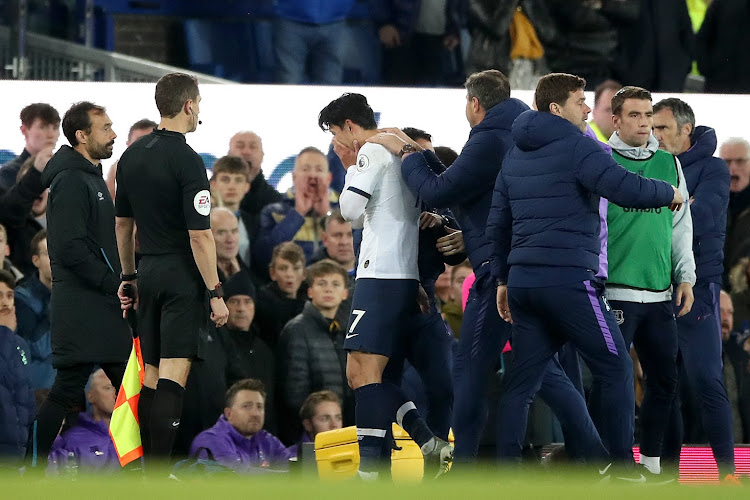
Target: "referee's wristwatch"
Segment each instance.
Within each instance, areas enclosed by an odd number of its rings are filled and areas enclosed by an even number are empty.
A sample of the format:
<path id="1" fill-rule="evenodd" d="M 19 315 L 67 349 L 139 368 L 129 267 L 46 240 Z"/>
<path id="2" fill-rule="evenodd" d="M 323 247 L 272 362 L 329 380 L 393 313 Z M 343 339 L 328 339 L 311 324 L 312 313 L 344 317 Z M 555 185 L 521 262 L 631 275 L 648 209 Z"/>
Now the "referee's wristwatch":
<path id="1" fill-rule="evenodd" d="M 224 294 L 221 281 L 214 288 L 209 290 L 209 295 L 210 299 L 217 298 L 223 298 Z"/>

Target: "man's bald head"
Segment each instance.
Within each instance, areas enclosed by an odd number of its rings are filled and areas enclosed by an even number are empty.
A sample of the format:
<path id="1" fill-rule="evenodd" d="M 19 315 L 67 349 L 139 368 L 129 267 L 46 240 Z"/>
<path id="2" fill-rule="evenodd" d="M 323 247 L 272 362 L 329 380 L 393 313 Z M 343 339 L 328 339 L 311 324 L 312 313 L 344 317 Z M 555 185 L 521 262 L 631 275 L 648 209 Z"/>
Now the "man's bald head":
<path id="1" fill-rule="evenodd" d="M 255 133 L 251 131 L 240 131 L 233 135 L 229 142 L 229 148 L 228 155 L 233 156 L 238 156 L 250 164 L 250 181 L 251 183 L 261 170 L 264 155 L 261 138 Z"/>

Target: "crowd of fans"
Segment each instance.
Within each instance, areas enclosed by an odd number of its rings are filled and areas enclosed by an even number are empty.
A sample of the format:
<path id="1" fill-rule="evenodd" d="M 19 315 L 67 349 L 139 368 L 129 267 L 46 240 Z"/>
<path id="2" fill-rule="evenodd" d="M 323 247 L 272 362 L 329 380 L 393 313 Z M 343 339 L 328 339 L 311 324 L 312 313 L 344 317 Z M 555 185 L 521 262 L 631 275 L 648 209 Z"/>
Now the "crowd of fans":
<path id="1" fill-rule="evenodd" d="M 280 194 L 267 183 L 262 172 L 263 150 L 260 134 L 241 130 L 229 138 L 228 154 L 215 162 L 210 182 L 212 195 L 211 228 L 216 244 L 217 265 L 230 315 L 227 324 L 206 333 L 204 354 L 189 374 L 175 455 L 209 457 L 235 468 L 273 468 L 296 454 L 296 445 L 312 440 L 317 432 L 354 424 L 354 399 L 346 378 L 346 356 L 343 345 L 353 289 L 356 251 L 361 235 L 342 216 L 337 206 L 343 167 L 312 146 L 301 150 L 295 160 L 292 189 Z M 0 456 L 8 461 L 25 450 L 28 428 L 54 380 L 49 309 L 51 289 L 54 285 L 47 248 L 46 209 L 47 192 L 39 179 L 59 139 L 60 115 L 49 104 L 35 103 L 21 111 L 21 131 L 26 141 L 23 153 L 0 168 L 0 252 L 3 258 L 0 276 L 0 386 Z M 750 145 L 746 139 L 732 138 L 720 145 L 718 154 L 730 168 L 731 180 L 724 267 L 727 273 L 721 299 L 721 327 L 724 350 L 724 379 L 734 413 L 736 443 L 750 443 L 750 225 Z M 79 415 L 68 418 L 49 458 L 49 470 L 60 472 L 73 466 L 93 470 L 116 470 L 119 466 L 106 430 L 114 405 L 115 390 L 101 369 L 92 374 L 86 395 L 81 393 Z M 467 286 L 473 281 L 472 266 L 466 261 L 446 268 L 435 284 L 436 302 L 448 330 L 458 339 Z M 603 142 L 612 134 L 611 99 L 621 85 L 606 79 L 596 89 L 591 128 Z M 705 432 L 695 412 L 689 385 L 681 384 L 687 443 L 705 442 Z M 425 148 L 433 149 L 448 167 L 457 154 L 447 148 L 433 147 L 429 133 L 406 127 L 405 132 Z M 404 387 L 418 401 L 427 400 L 425 384 L 412 369 L 404 374 Z M 128 144 L 149 133 L 156 124 L 142 119 L 129 129 Z M 538 426 L 550 428 L 553 417 L 541 411 Z M 110 173 L 108 187 L 115 191 L 114 174 Z M 675 115 L 679 127 L 684 117 Z"/>

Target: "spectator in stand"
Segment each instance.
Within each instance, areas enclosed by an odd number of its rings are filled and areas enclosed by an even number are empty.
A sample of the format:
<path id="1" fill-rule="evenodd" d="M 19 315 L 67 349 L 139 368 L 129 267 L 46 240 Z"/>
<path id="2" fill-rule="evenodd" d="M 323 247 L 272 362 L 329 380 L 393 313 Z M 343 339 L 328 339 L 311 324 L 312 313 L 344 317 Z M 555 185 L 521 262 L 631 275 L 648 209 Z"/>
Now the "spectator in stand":
<path id="1" fill-rule="evenodd" d="M 51 105 L 44 103 L 34 103 L 23 108 L 20 114 L 21 124 L 20 130 L 25 139 L 25 147 L 21 154 L 0 168 L 0 191 L 9 191 L 16 183 L 18 173 L 23 163 L 31 156 L 47 150 L 47 153 L 41 156 L 50 157 L 60 135 L 60 115 Z"/>
<path id="2" fill-rule="evenodd" d="M 252 215 L 258 215 L 266 205 L 282 200 L 282 195 L 267 182 L 262 171 L 262 163 L 264 156 L 261 137 L 250 131 L 241 131 L 232 136 L 229 143 L 228 155 L 241 157 L 249 166 L 249 172 L 250 191 L 243 197 L 240 208 Z"/>
<path id="3" fill-rule="evenodd" d="M 472 274 L 472 267 L 470 261 L 466 260 L 451 268 L 451 277 L 450 300 L 443 305 L 442 314 L 448 325 L 456 338 L 460 338 L 461 328 L 461 324 L 463 317 L 463 309 L 461 301 L 463 284 L 468 275 Z"/>
<path id="4" fill-rule="evenodd" d="M 300 443 L 314 443 L 316 437 L 319 433 L 343 428 L 342 406 L 340 396 L 333 391 L 327 390 L 312 392 L 305 400 L 299 412 L 299 418 L 301 421 L 304 431 L 298 441 Z M 290 450 L 298 447 L 294 446 Z"/>
<path id="5" fill-rule="evenodd" d="M 339 307 L 349 294 L 347 287 L 349 275 L 341 265 L 329 259 L 324 259 L 309 267 L 307 273 L 309 302 L 305 303 L 303 312 L 288 322 L 282 331 L 279 340 L 279 378 L 283 400 L 282 426 L 280 436 L 283 441 L 291 443 L 297 440 L 301 429 L 297 415 L 306 398 L 314 391 L 331 390 L 344 400 L 349 422 L 353 422 L 353 395 L 346 381 L 346 353 L 343 348 L 345 329 L 337 318 Z"/>
<path id="6" fill-rule="evenodd" d="M 32 274 L 37 270 L 33 264 L 30 243 L 36 233 L 46 227 L 46 214 L 49 190 L 45 189 L 33 202 L 22 224 L 9 226 L 8 235 L 11 246 L 11 260 L 24 275 Z M 18 173 L 19 183 L 25 175 L 36 175 L 31 172 L 35 163 L 39 163 L 43 169 L 51 157 L 46 156 L 50 151 L 46 150 L 36 155 L 32 155 L 24 163 Z"/>
<path id="7" fill-rule="evenodd" d="M 614 127 L 612 117 L 612 97 L 623 87 L 620 83 L 613 80 L 607 80 L 595 87 L 594 96 L 594 107 L 592 111 L 593 118 L 589 123 L 590 128 L 595 134 L 597 140 L 604 144 L 608 143 L 609 139 L 614 132 Z"/>
<path id="8" fill-rule="evenodd" d="M 731 296 L 733 303 L 733 323 L 739 331 L 746 331 L 750 330 L 750 257 L 742 257 L 730 271 L 728 283 L 731 287 Z"/>
<path id="9" fill-rule="evenodd" d="M 232 385 L 226 393 L 224 412 L 213 427 L 199 434 L 191 444 L 190 455 L 200 458 L 212 458 L 239 473 L 247 473 L 259 469 L 288 469 L 288 460 L 292 455 L 278 438 L 263 429 L 266 403 L 265 390 L 262 382 L 252 379 L 244 379 Z"/>
<path id="10" fill-rule="evenodd" d="M 685 0 L 644 0 L 632 2 L 624 2 L 620 0 L 602 0 L 602 4 L 635 9 L 634 13 L 627 12 L 627 17 L 617 23 L 619 48 L 616 57 L 614 77 L 628 85 L 646 88 L 654 92 L 682 92 L 686 77 L 691 70 L 695 37 Z"/>
<path id="11" fill-rule="evenodd" d="M 354 251 L 352 225 L 343 218 L 339 209 L 333 209 L 324 221 L 324 230 L 322 234 L 321 233 L 323 246 L 318 249 L 307 262 L 311 265 L 324 259 L 330 259 L 336 262 L 345 268 L 351 277 L 354 273 L 355 258 Z"/>
<path id="12" fill-rule="evenodd" d="M 239 258 L 239 230 L 238 219 L 232 211 L 225 207 L 211 208 L 210 216 L 211 230 L 213 234 L 216 246 L 217 267 L 220 281 L 223 282 L 233 275 L 241 270 L 249 271 L 248 266 Z"/>
<path id="13" fill-rule="evenodd" d="M 443 307 L 450 299 L 452 290 L 451 285 L 451 272 L 452 266 L 446 263 L 445 266 L 445 271 L 439 275 L 435 282 L 435 297 L 436 307 L 440 313 Z"/>
<path id="14" fill-rule="evenodd" d="M 259 226 L 259 213 L 250 213 L 240 208 L 240 203 L 250 190 L 250 169 L 248 163 L 239 156 L 224 156 L 214 163 L 212 169 L 213 173 L 210 183 L 212 193 L 218 194 L 222 201 L 223 206 L 230 210 L 238 218 L 239 242 L 239 257 L 245 265 L 250 266 L 251 262 L 251 242 L 256 239 Z"/>
<path id="15" fill-rule="evenodd" d="M 141 119 L 134 123 L 129 130 L 128 137 L 126 144 L 128 147 L 137 140 L 142 137 L 151 133 L 154 129 L 158 127 L 157 123 L 149 119 Z M 116 178 L 117 166 L 117 161 L 108 170 L 105 182 L 113 200 L 115 199 Z"/>
<path id="16" fill-rule="evenodd" d="M 267 413 L 267 424 L 276 426 L 275 409 L 275 396 L 276 378 L 275 359 L 272 350 L 262 338 L 255 321 L 256 313 L 256 294 L 255 289 L 247 273 L 242 271 L 233 276 L 224 283 L 224 292 L 229 314 L 228 324 L 218 330 L 228 340 L 225 356 L 228 360 L 230 372 L 228 376 L 228 383 L 231 384 L 242 379 L 251 378 L 260 380 L 264 385 L 266 391 Z"/>
<path id="17" fill-rule="evenodd" d="M 35 404 L 30 382 L 31 378 L 28 358 L 29 354 L 29 347 L 23 339 L 14 333 L 16 329 L 16 318 L 14 304 L 15 278 L 7 271 L 0 271 L 0 402 L 0 465 L 17 466 L 25 455 L 31 425 L 34 419 Z"/>
<path id="18" fill-rule="evenodd" d="M 427 149 L 434 152 L 435 149 L 432 143 L 432 135 L 423 130 L 412 127 L 405 127 L 401 130 L 424 149 Z"/>
<path id="19" fill-rule="evenodd" d="M 275 348 L 280 332 L 287 322 L 302 312 L 307 296 L 306 287 L 302 286 L 305 276 L 305 255 L 300 246 L 291 242 L 286 242 L 279 245 L 274 249 L 269 269 L 272 282 L 261 288 L 258 295 L 258 324 L 261 336 L 270 346 Z"/>
<path id="20" fill-rule="evenodd" d="M 407 85 L 438 86 L 445 83 L 445 62 L 459 45 L 459 32 L 464 24 L 462 13 L 464 0 L 439 1 L 421 0 L 375 0 L 371 5 L 373 20 L 378 28 L 378 34 L 384 49 L 384 60 L 383 69 L 385 83 L 392 85 Z"/>
<path id="21" fill-rule="evenodd" d="M 261 213 L 260 228 L 257 241 L 253 249 L 253 255 L 259 266 L 266 266 L 270 262 L 273 249 L 281 243 L 291 241 L 302 247 L 306 258 L 309 260 L 322 243 L 323 221 L 331 209 L 338 207 L 338 196 L 330 190 L 331 174 L 328 167 L 327 157 L 315 147 L 306 147 L 297 155 L 292 176 L 294 186 L 284 199 L 265 207 Z"/>
<path id="22" fill-rule="evenodd" d="M 324 2 L 311 2 L 303 0 L 276 0 L 275 5 L 275 12 L 277 16 L 274 23 L 273 38 L 277 83 L 290 84 L 312 83 L 318 84 L 341 85 L 343 77 L 343 62 L 345 47 L 341 42 L 347 31 L 346 18 L 356 0 L 328 0 Z"/>
<path id="23" fill-rule="evenodd" d="M 98 369 L 89 377 L 89 389 L 86 396 L 92 408 L 92 414 L 84 412 L 79 414 L 73 426 L 56 438 L 48 458 L 47 474 L 61 474 L 68 465 L 68 460 L 73 459 L 79 472 L 86 473 L 114 473 L 121 469 L 118 457 L 109 433 L 109 426 L 114 408 L 116 390 L 102 369 Z"/>
<path id="24" fill-rule="evenodd" d="M 732 410 L 732 424 L 735 443 L 747 443 L 747 432 L 750 428 L 747 423 L 749 405 L 746 394 L 749 390 L 743 387 L 750 381 L 750 373 L 748 367 L 749 353 L 744 350 L 745 343 L 750 344 L 746 332 L 739 332 L 734 329 L 733 317 L 734 309 L 731 296 L 723 289 L 720 294 L 721 334 L 723 347 L 722 351 L 723 371 L 723 378 Z"/>
<path id="25" fill-rule="evenodd" d="M 725 161 L 729 168 L 730 174 L 730 193 L 725 244 L 724 249 L 724 268 L 727 273 L 743 257 L 750 256 L 750 209 L 750 144 L 747 140 L 740 138 L 730 138 L 721 145 L 718 156 Z"/>
<path id="26" fill-rule="evenodd" d="M 705 76 L 705 91 L 720 93 L 750 93 L 750 60 L 747 56 L 747 49 L 750 45 L 750 3 L 744 0 L 711 1 L 697 38 L 696 57 L 700 73 Z"/>
<path id="27" fill-rule="evenodd" d="M 52 365 L 52 354 L 50 324 L 50 303 L 52 283 L 51 267 L 47 247 L 47 231 L 42 229 L 33 237 L 31 244 L 32 261 L 37 272 L 28 274 L 15 290 L 16 315 L 18 322 L 17 334 L 26 340 L 30 347 L 31 385 L 34 390 L 51 388 L 56 372 Z"/>
<path id="28" fill-rule="evenodd" d="M 10 254 L 10 247 L 8 243 L 8 234 L 4 225 L 0 224 L 0 257 L 2 260 L 0 267 L 0 271 L 9 272 L 14 278 L 14 282 L 20 281 L 23 277 L 23 273 L 13 265 L 11 261 L 8 257 Z"/>

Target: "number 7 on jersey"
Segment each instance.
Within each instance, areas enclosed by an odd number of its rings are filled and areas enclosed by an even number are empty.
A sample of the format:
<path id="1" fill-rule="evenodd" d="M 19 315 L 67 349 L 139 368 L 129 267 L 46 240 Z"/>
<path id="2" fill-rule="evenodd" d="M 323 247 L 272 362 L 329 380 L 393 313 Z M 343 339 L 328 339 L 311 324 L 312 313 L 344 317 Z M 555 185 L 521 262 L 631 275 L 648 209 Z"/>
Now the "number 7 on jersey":
<path id="1" fill-rule="evenodd" d="M 349 329 L 349 333 L 352 333 L 356 327 L 358 323 L 362 318 L 366 312 L 365 310 L 354 309 L 353 311 L 352 309 L 352 314 L 356 316 Z"/>

